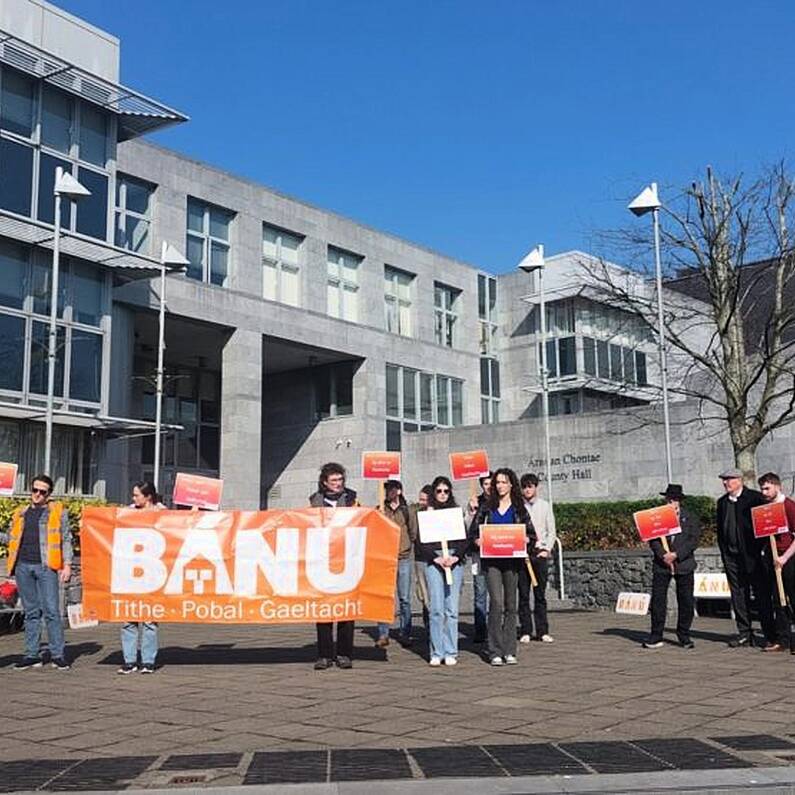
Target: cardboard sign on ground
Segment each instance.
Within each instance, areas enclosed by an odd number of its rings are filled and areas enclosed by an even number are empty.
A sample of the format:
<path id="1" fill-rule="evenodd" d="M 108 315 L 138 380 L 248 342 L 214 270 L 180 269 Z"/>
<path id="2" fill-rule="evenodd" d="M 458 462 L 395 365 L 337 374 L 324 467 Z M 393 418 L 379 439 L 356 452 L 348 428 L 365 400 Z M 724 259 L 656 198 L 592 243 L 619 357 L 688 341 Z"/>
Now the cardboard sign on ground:
<path id="1" fill-rule="evenodd" d="M 172 500 L 175 505 L 184 505 L 209 510 L 219 510 L 220 506 L 223 488 L 223 480 L 202 476 L 183 473 L 177 473 L 174 486 Z"/>
<path id="2" fill-rule="evenodd" d="M 636 615 L 644 616 L 648 613 L 651 597 L 649 593 L 627 592 L 620 592 L 617 599 L 615 612 L 619 614 Z"/>
<path id="3" fill-rule="evenodd" d="M 651 540 L 681 533 L 681 529 L 676 511 L 673 505 L 667 504 L 633 513 L 633 519 L 642 541 L 647 542 Z"/>

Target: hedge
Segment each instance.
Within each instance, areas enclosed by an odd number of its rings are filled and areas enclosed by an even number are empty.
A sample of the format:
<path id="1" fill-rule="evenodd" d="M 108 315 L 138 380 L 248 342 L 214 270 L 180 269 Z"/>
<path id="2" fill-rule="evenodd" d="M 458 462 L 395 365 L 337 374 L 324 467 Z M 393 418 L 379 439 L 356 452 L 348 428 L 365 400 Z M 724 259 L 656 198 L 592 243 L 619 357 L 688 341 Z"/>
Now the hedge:
<path id="1" fill-rule="evenodd" d="M 69 514 L 70 525 L 74 536 L 76 549 L 79 549 L 79 530 L 82 508 L 87 505 L 105 505 L 105 501 L 98 498 L 85 498 L 64 497 L 56 499 L 64 504 Z M 30 497 L 0 497 L 0 531 L 5 532 L 9 528 L 14 510 L 19 506 L 29 504 Z M 5 557 L 7 553 L 6 545 L 0 545 L 0 557 Z"/>
<path id="2" fill-rule="evenodd" d="M 660 505 L 662 500 L 652 499 L 633 501 L 555 503 L 554 509 L 558 533 L 565 551 L 579 551 L 643 547 L 633 523 L 632 515 L 636 511 Z M 700 520 L 703 528 L 701 546 L 712 546 L 716 545 L 715 520 L 716 503 L 714 497 L 700 496 L 688 496 L 683 503 L 683 508 Z"/>

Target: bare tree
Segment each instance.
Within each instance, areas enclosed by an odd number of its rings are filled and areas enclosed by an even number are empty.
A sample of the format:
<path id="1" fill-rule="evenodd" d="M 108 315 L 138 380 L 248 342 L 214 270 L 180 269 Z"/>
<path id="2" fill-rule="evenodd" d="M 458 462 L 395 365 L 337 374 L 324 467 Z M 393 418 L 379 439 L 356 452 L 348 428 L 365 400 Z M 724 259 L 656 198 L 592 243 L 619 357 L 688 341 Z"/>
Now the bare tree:
<path id="1" fill-rule="evenodd" d="M 741 176 L 722 180 L 708 167 L 704 179 L 693 183 L 662 208 L 662 247 L 666 271 L 664 324 L 672 379 L 669 391 L 699 400 L 698 418 L 724 420 L 733 446 L 735 462 L 748 480 L 755 478 L 755 454 L 760 443 L 770 432 L 795 420 L 795 284 L 791 283 L 795 265 L 795 252 L 791 238 L 794 182 L 782 163 L 750 181 Z M 654 285 L 651 280 L 632 277 L 603 259 L 582 264 L 595 299 L 632 313 L 658 340 Z M 650 276 L 650 270 L 636 265 L 651 260 L 652 233 L 648 224 L 636 224 L 631 228 L 605 234 L 603 241 L 618 250 L 618 256 L 641 273 Z"/>

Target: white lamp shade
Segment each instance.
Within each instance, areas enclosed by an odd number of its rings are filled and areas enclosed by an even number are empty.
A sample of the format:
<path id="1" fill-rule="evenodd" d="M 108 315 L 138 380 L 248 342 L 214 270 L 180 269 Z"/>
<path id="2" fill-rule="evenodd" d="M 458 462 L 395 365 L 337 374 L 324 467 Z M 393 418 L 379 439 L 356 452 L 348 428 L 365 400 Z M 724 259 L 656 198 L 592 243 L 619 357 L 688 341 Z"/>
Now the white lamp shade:
<path id="1" fill-rule="evenodd" d="M 539 244 L 526 255 L 521 261 L 518 266 L 519 269 L 529 273 L 545 267 L 544 250 L 543 245 Z"/>
<path id="2" fill-rule="evenodd" d="M 653 183 L 647 187 L 628 205 L 628 209 L 637 216 L 643 215 L 662 206 L 658 196 L 657 187 L 657 183 Z"/>
<path id="3" fill-rule="evenodd" d="M 58 171 L 61 172 L 57 175 L 54 187 L 54 195 L 66 196 L 74 199 L 91 195 L 90 191 L 74 178 L 70 173 L 63 171 L 59 167 Z"/>
<path id="4" fill-rule="evenodd" d="M 161 252 L 161 265 L 173 268 L 182 268 L 187 267 L 190 263 L 174 246 L 163 240 Z"/>

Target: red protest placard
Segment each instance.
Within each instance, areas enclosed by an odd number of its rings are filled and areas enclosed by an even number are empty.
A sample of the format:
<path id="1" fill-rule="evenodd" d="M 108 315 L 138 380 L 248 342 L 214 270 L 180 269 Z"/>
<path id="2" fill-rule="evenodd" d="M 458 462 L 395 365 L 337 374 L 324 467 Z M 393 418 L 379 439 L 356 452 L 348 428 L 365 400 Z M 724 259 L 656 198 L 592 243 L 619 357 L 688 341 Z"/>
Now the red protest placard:
<path id="1" fill-rule="evenodd" d="M 18 467 L 17 464 L 9 463 L 0 463 L 0 496 L 13 496 Z"/>
<path id="2" fill-rule="evenodd" d="M 177 473 L 175 481 L 172 500 L 175 505 L 184 505 L 211 510 L 219 510 L 220 506 L 224 480 L 183 473 Z"/>
<path id="3" fill-rule="evenodd" d="M 636 512 L 632 516 L 642 541 L 647 542 L 654 539 L 681 533 L 678 516 L 673 505 L 668 504 Z"/>
<path id="4" fill-rule="evenodd" d="M 484 558 L 527 558 L 526 543 L 526 527 L 522 524 L 482 524 L 480 528 L 480 555 Z"/>
<path id="5" fill-rule="evenodd" d="M 385 480 L 392 479 L 400 479 L 401 464 L 400 453 L 396 452 L 364 452 L 362 455 L 362 478 L 367 479 Z"/>
<path id="6" fill-rule="evenodd" d="M 450 467 L 453 480 L 460 480 L 477 478 L 488 476 L 490 471 L 487 454 L 485 450 L 476 450 L 466 452 L 450 453 L 449 457 L 450 461 Z"/>
<path id="7" fill-rule="evenodd" d="M 787 532 L 789 528 L 787 520 L 784 502 L 783 501 L 763 505 L 752 508 L 751 512 L 755 538 L 762 538 Z"/>

